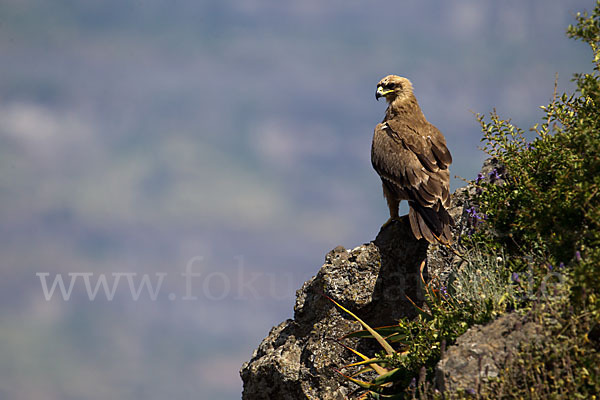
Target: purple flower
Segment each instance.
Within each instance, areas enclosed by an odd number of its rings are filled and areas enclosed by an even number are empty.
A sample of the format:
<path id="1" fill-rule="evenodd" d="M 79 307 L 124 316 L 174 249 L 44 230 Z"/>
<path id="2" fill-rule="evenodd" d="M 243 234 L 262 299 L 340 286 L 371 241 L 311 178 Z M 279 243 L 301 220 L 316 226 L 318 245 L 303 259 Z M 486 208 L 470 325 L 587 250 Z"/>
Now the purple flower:
<path id="1" fill-rule="evenodd" d="M 493 169 L 489 174 L 490 178 L 490 180 L 492 183 L 496 181 L 497 180 L 501 179 L 501 175 L 499 174 L 497 169 Z"/>
<path id="2" fill-rule="evenodd" d="M 467 219 L 469 224 L 471 228 L 467 233 L 468 236 L 471 236 L 474 232 L 475 234 L 475 229 L 477 225 L 487 219 L 487 215 L 478 213 L 476 208 L 474 207 L 470 207 L 466 209 L 465 210 L 465 211 L 467 215 Z"/>
<path id="3" fill-rule="evenodd" d="M 467 391 L 466 392 L 471 395 L 475 395 L 476 393 L 476 391 L 474 389 L 470 388 L 465 390 Z"/>
<path id="4" fill-rule="evenodd" d="M 513 272 L 511 276 L 512 281 L 517 283 L 520 282 L 519 274 L 517 272 Z"/>
<path id="5" fill-rule="evenodd" d="M 575 253 L 575 257 L 578 262 L 580 262 L 582 259 L 580 252 L 581 251 L 576 251 Z"/>
<path id="6" fill-rule="evenodd" d="M 559 265 L 560 270 L 561 269 L 565 267 L 565 265 L 562 261 Z"/>
<path id="7" fill-rule="evenodd" d="M 442 286 L 440 289 L 440 293 L 441 293 L 443 297 L 446 297 L 448 293 L 447 292 L 447 288 L 446 286 Z"/>
<path id="8" fill-rule="evenodd" d="M 551 272 L 553 270 L 553 266 L 550 264 L 548 264 L 548 268 Z"/>
<path id="9" fill-rule="evenodd" d="M 480 221 L 484 219 L 487 219 L 487 216 L 484 214 L 479 214 L 476 209 L 475 207 L 471 207 L 465 210 L 467 211 L 468 216 L 477 221 Z"/>
<path id="10" fill-rule="evenodd" d="M 478 173 L 475 183 L 478 184 L 484 179 L 484 175 L 482 173 Z"/>

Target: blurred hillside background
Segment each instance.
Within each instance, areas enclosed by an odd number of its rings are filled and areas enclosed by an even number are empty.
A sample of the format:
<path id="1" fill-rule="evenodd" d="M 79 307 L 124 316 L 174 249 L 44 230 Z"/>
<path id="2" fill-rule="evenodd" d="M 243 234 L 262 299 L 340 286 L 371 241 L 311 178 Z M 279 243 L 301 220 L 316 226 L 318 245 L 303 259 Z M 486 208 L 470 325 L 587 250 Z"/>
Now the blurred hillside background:
<path id="1" fill-rule="evenodd" d="M 508 0 L 504 1 L 394 1 L 138 0 L 1 0 L 0 5 L 0 274 L 0 399 L 237 399 L 242 389 L 237 371 L 272 326 L 291 316 L 295 290 L 319 268 L 327 251 L 340 244 L 351 248 L 374 238 L 388 214 L 378 178 L 370 166 L 370 143 L 374 125 L 382 119 L 386 104 L 374 101 L 375 83 L 390 72 L 411 78 L 425 116 L 444 133 L 454 157 L 451 174 L 473 180 L 485 156 L 477 149 L 481 132 L 472 111 L 486 113 L 493 108 L 526 129 L 542 115 L 538 107 L 549 102 L 557 72 L 560 90 L 572 90 L 571 73 L 589 70 L 587 48 L 563 35 L 575 12 L 594 7 L 591 1 Z M 87 274 L 92 286 L 103 275 L 111 285 L 117 274 L 127 274 L 137 286 L 145 273 L 155 288 L 161 275 L 165 278 L 154 299 L 144 289 L 136 301 L 123 276 L 111 301 L 101 291 L 91 301 L 80 274 L 67 301 L 60 296 L 59 287 L 47 301 L 41 281 L 51 284 L 59 273 L 69 287 L 69 273 Z M 186 267 L 201 275 L 185 280 Z M 453 190 L 463 183 L 453 179 Z"/>

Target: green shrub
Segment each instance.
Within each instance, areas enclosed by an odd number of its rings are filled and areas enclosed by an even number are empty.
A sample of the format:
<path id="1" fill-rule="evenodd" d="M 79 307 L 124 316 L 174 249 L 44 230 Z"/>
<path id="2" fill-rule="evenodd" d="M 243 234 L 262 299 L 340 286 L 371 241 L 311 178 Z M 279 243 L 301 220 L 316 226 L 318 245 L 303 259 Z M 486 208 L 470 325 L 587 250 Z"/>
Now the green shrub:
<path id="1" fill-rule="evenodd" d="M 480 240 L 495 248 L 502 247 L 511 257 L 515 271 L 532 262 L 557 267 L 562 263 L 573 264 L 577 254 L 593 261 L 592 271 L 578 271 L 577 283 L 598 288 L 598 250 L 600 242 L 600 49 L 600 2 L 591 15 L 577 14 L 578 25 L 567 28 L 568 36 L 588 42 L 594 53 L 594 69 L 592 74 L 576 74 L 577 94 L 554 96 L 552 103 L 543 108 L 545 112 L 543 123 L 531 129 L 537 134 L 532 142 L 527 141 L 522 130 L 492 112 L 489 123 L 479 115 L 483 133 L 484 150 L 504 167 L 500 176 L 502 184 L 487 183 L 482 185 L 476 201 L 487 218 L 486 228 L 479 233 Z"/>
<path id="2" fill-rule="evenodd" d="M 446 345 L 450 345 L 473 324 L 484 323 L 515 307 L 523 311 L 523 317 L 543 325 L 548 340 L 524 345 L 502 373 L 489 386 L 489 398 L 589 398 L 600 391 L 600 57 L 600 0 L 592 13 L 576 14 L 576 25 L 568 27 L 567 36 L 590 44 L 593 55 L 593 73 L 575 74 L 577 90 L 571 95 L 554 93 L 552 102 L 543 109 L 545 113 L 542 123 L 533 126 L 534 140 L 527 140 L 524 131 L 498 116 L 495 111 L 488 118 L 478 115 L 483 133 L 483 150 L 496 160 L 498 167 L 487 177 L 480 176 L 473 182 L 478 192 L 469 202 L 474 205 L 467 210 L 473 229 L 461 242 L 463 265 L 452 274 L 449 282 L 430 282 L 426 288 L 426 305 L 416 320 L 401 320 L 398 325 L 381 330 L 395 347 L 394 353 L 388 350 L 367 362 L 386 366 L 390 374 L 376 380 L 386 386 L 363 384 L 373 398 L 440 398 L 427 382 Z M 550 297 L 545 290 L 550 272 L 561 277 L 556 293 Z M 445 398 L 460 398 L 461 394 L 453 393 Z"/>

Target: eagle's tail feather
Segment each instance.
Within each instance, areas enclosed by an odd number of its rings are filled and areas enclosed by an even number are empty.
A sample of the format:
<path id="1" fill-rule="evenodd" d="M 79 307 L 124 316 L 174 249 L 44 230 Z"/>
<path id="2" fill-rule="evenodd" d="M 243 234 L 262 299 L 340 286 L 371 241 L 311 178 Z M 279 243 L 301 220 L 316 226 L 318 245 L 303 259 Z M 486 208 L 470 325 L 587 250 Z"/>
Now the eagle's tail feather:
<path id="1" fill-rule="evenodd" d="M 433 208 L 424 207 L 415 202 L 410 202 L 409 215 L 409 219 L 412 232 L 417 239 L 426 239 L 429 243 L 434 243 L 438 241 L 445 244 L 452 244 L 452 240 L 450 228 L 454 223 L 452 218 L 444 207 L 438 207 L 438 211 Z"/>

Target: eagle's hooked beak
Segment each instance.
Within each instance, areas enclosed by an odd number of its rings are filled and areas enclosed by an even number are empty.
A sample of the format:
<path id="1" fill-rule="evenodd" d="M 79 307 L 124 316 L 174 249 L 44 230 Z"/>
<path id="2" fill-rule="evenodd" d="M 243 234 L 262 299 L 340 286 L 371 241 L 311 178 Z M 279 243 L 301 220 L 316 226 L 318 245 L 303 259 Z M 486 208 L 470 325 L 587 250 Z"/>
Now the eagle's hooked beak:
<path id="1" fill-rule="evenodd" d="M 393 91 L 394 90 L 389 90 L 385 91 L 382 86 L 378 86 L 377 88 L 376 95 L 376 99 L 378 102 L 379 98 L 384 97 L 388 94 L 392 93 Z"/>

